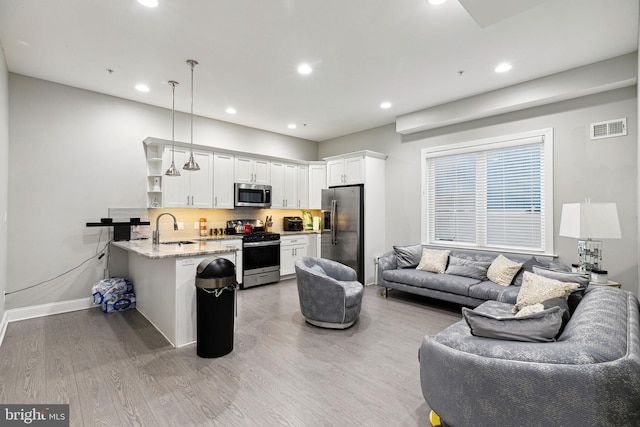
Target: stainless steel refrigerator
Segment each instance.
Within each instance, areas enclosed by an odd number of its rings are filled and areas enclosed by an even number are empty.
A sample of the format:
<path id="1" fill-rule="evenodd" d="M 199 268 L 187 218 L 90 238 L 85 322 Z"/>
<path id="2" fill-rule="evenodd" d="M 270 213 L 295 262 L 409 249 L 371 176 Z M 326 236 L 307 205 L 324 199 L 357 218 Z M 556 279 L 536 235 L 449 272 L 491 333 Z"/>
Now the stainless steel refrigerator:
<path id="1" fill-rule="evenodd" d="M 322 213 L 323 217 L 321 239 L 321 257 L 334 260 L 353 268 L 357 274 L 358 281 L 364 284 L 364 218 L 363 185 L 336 187 L 322 190 Z"/>

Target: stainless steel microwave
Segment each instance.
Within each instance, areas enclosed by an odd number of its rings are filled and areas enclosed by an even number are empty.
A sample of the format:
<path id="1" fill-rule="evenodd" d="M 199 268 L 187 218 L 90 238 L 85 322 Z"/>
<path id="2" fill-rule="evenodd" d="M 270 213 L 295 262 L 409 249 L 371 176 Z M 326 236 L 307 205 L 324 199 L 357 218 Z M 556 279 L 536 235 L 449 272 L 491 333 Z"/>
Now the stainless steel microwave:
<path id="1" fill-rule="evenodd" d="M 271 197 L 272 187 L 269 185 L 264 185 L 240 183 L 235 183 L 235 207 L 250 207 L 271 208 Z"/>

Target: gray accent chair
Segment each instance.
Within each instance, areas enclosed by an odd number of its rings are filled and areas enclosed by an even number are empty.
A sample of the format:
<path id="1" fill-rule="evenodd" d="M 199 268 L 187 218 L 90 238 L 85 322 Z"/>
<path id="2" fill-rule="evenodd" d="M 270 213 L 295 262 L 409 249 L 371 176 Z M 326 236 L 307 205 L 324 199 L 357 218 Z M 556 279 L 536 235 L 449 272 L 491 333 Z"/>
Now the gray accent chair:
<path id="1" fill-rule="evenodd" d="M 307 322 L 316 326 L 335 329 L 345 329 L 351 326 L 357 321 L 361 308 L 364 286 L 357 280 L 355 270 L 345 265 L 331 260 L 311 257 L 302 257 L 295 262 L 297 285 L 301 311 Z"/>

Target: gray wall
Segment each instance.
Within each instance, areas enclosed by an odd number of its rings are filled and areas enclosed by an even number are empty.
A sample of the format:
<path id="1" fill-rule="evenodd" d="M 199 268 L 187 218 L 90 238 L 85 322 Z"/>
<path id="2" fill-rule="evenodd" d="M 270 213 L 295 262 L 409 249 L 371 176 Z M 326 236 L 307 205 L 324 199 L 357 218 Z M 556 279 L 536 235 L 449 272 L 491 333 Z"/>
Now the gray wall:
<path id="1" fill-rule="evenodd" d="M 9 127 L 9 103 L 8 72 L 3 50 L 0 46 L 0 335 L 2 332 L 2 322 L 5 312 L 5 300 L 4 295 L 7 285 L 7 241 L 8 225 L 6 219 L 8 215 L 8 173 Z"/>
<path id="2" fill-rule="evenodd" d="M 145 207 L 146 189 L 146 166 L 142 140 L 149 136 L 171 139 L 171 110 L 155 107 L 11 73 L 9 77 L 9 165 L 9 195 L 8 268 L 7 291 L 12 292 L 54 277 L 92 257 L 107 241 L 107 233 L 103 234 L 99 244 L 99 228 L 85 228 L 85 223 L 107 217 L 109 207 Z M 194 120 L 194 143 L 260 154 L 306 160 L 316 160 L 318 143 L 199 117 Z M 7 309 L 88 297 L 91 285 L 102 278 L 107 257 L 99 261 L 93 259 L 78 269 L 60 278 L 28 290 L 7 296 Z M 189 118 L 187 114 L 176 113 L 176 140 L 189 142 Z M 0 151 L 7 148 L 0 135 Z M 0 194 L 4 194 L 3 181 L 0 177 Z M 167 103 L 170 107 L 170 90 L 167 88 Z M 0 286 L 4 283 L 0 274 Z M 0 165 L 0 171 L 7 170 Z"/>
<path id="3" fill-rule="evenodd" d="M 422 148 L 486 138 L 552 127 L 554 132 L 554 248 L 561 261 L 570 264 L 577 261 L 576 239 L 558 237 L 562 203 L 581 202 L 588 196 L 595 202 L 602 201 L 617 202 L 623 238 L 603 241 L 603 267 L 609 271 L 610 278 L 620 281 L 625 289 L 638 293 L 638 227 L 637 126 L 638 120 L 636 87 L 629 87 L 604 93 L 432 130 L 404 137 L 396 133 L 394 124 L 322 142 L 318 154 L 323 157 L 364 149 L 388 153 L 386 176 L 386 234 L 387 245 L 417 243 L 420 239 L 421 170 L 420 153 Z M 594 141 L 589 141 L 589 123 L 627 117 L 629 132 L 628 136 Z"/>

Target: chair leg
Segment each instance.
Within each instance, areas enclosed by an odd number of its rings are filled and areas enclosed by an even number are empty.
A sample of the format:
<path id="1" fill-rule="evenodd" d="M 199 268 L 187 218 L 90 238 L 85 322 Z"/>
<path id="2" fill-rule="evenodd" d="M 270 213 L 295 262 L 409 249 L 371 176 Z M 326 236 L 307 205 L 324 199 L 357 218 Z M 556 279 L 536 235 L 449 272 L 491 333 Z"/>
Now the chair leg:
<path id="1" fill-rule="evenodd" d="M 438 427 L 442 426 L 442 423 L 440 418 L 432 409 L 429 414 L 429 420 L 432 426 L 433 427 Z"/>
<path id="2" fill-rule="evenodd" d="M 380 294 L 383 298 L 387 298 L 388 294 L 388 288 L 384 287 L 383 288 L 380 293 Z"/>

